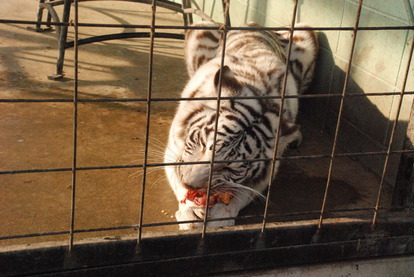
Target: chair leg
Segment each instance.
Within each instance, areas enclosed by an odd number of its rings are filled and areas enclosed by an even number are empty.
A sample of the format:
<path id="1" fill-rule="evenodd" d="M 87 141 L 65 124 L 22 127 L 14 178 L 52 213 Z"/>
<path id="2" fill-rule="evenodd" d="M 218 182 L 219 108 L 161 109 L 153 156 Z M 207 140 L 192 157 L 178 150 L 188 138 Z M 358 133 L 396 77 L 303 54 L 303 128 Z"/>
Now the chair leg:
<path id="1" fill-rule="evenodd" d="M 45 25 L 47 26 L 46 28 L 42 28 L 41 24 L 43 17 L 43 12 L 45 8 L 45 0 L 39 0 L 39 5 L 37 15 L 36 23 L 35 27 L 27 27 L 28 30 L 30 30 L 38 32 L 42 32 L 47 31 L 52 29 L 50 25 L 50 24 Z M 49 23 L 49 18 L 50 16 L 48 13 L 48 21 Z"/>
<path id="2" fill-rule="evenodd" d="M 66 25 L 62 25 L 58 39 L 58 55 L 56 67 L 56 73 L 47 77 L 51 80 L 56 80 L 60 79 L 64 77 L 63 68 L 64 63 L 65 51 L 67 47 L 67 38 L 68 26 Z M 62 22 L 64 23 L 68 23 L 69 21 L 71 4 L 72 0 L 65 0 L 64 2 L 63 13 Z"/>
<path id="3" fill-rule="evenodd" d="M 183 13 L 184 25 L 187 26 L 192 24 L 193 23 L 193 19 L 192 14 L 187 14 Z M 183 9 L 190 8 L 191 8 L 191 0 L 183 0 L 182 3 Z"/>

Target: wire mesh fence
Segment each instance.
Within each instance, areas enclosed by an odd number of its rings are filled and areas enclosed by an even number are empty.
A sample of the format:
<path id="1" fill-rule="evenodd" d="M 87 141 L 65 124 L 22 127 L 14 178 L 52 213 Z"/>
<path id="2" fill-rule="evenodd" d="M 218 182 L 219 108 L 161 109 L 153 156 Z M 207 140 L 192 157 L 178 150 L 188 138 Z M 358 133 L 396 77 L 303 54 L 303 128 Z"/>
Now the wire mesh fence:
<path id="1" fill-rule="evenodd" d="M 216 231 L 209 231 L 208 222 L 224 220 L 222 219 L 209 219 L 209 206 L 204 206 L 205 217 L 197 221 L 179 222 L 172 220 L 160 220 L 156 222 L 146 219 L 149 184 L 148 177 L 152 170 L 172 166 L 205 164 L 210 166 L 209 180 L 206 195 L 209 200 L 215 165 L 233 162 L 262 162 L 271 163 L 272 172 L 268 181 L 266 200 L 259 212 L 239 215 L 235 219 L 241 222 L 254 218 L 256 223 L 260 222 L 260 233 L 273 232 L 274 225 L 269 223 L 280 222 L 285 218 L 304 219 L 315 219 L 312 242 L 319 241 L 326 219 L 331 224 L 330 218 L 345 215 L 358 215 L 363 212 L 373 229 L 377 226 L 380 214 L 389 215 L 393 207 L 389 201 L 384 204 L 383 197 L 390 165 L 394 161 L 390 157 L 413 154 L 414 150 L 394 147 L 400 116 L 404 101 L 414 93 L 407 88 L 412 68 L 414 26 L 380 26 L 370 27 L 360 26 L 361 14 L 365 3 L 361 0 L 356 4 L 357 10 L 352 21 L 352 27 L 296 27 L 299 1 L 293 1 L 290 27 L 238 27 L 230 25 L 231 5 L 236 5 L 227 1 L 223 1 L 223 24 L 219 27 L 200 27 L 189 25 L 193 19 L 183 13 L 182 25 L 156 24 L 160 7 L 166 7 L 181 13 L 181 5 L 159 0 L 134 2 L 150 4 L 151 9 L 146 13 L 149 17 L 149 24 L 134 24 L 90 23 L 79 21 L 80 2 L 88 2 L 79 0 L 49 1 L 40 0 L 38 20 L 13 20 L 5 18 L 0 19 L 2 25 L 24 26 L 31 25 L 40 30 L 43 26 L 56 28 L 58 32 L 59 52 L 56 72 L 50 79 L 64 78 L 63 66 L 73 69 L 72 92 L 62 97 L 1 97 L 0 102 L 3 106 L 14 104 L 21 105 L 64 104 L 71 105 L 72 121 L 70 136 L 71 165 L 60 167 L 0 167 L 0 175 L 4 178 L 17 175 L 63 173 L 70 175 L 70 208 L 65 218 L 69 218 L 69 228 L 46 232 L 29 232 L 20 234 L 2 233 L 0 241 L 18 241 L 25 238 L 45 238 L 60 235 L 69 236 L 68 248 L 71 252 L 76 243 L 75 235 L 80 234 L 98 234 L 110 231 L 131 231 L 139 245 L 145 243 L 144 232 L 153 228 L 168 226 L 175 228 L 181 223 L 201 223 L 203 227 L 197 234 L 201 234 L 202 240 L 208 240 L 209 234 L 215 237 Z M 174 104 L 186 101 L 216 101 L 215 128 L 213 150 L 216 144 L 220 105 L 226 100 L 248 100 L 246 99 L 280 100 L 279 118 L 281 118 L 286 99 L 333 101 L 337 104 L 334 118 L 330 118 L 333 125 L 330 144 L 325 146 L 326 152 L 301 153 L 290 154 L 280 157 L 278 151 L 282 120 L 278 123 L 272 158 L 262 159 L 221 160 L 214 157 L 210 160 L 198 162 L 182 162 L 168 163 L 151 160 L 151 138 L 157 135 L 151 127 L 155 106 L 160 103 Z M 283 30 L 291 33 L 287 50 L 286 69 L 282 82 L 282 94 L 278 96 L 230 97 L 221 95 L 221 76 L 219 81 L 220 87 L 217 97 L 187 98 L 154 95 L 154 87 L 159 79 L 155 77 L 156 53 L 163 50 L 157 50 L 156 39 L 184 39 L 183 31 L 196 29 L 219 30 L 223 32 L 223 45 L 225 46 L 228 33 L 235 30 L 279 31 Z M 350 80 L 355 58 L 355 46 L 361 32 L 398 31 L 406 31 L 413 39 L 407 41 L 407 58 L 397 70 L 403 75 L 399 91 L 368 92 L 370 97 L 394 97 L 396 104 L 390 130 L 383 130 L 389 133 L 382 150 L 341 151 L 339 144 L 341 137 L 344 118 L 345 100 L 366 98 L 368 93 L 362 92 L 349 93 L 352 89 Z M 79 95 L 79 88 L 85 80 L 80 77 L 85 66 L 80 59 L 82 51 L 81 45 L 109 40 L 130 38 L 148 39 L 146 54 L 147 76 L 138 78 L 145 79 L 147 86 L 145 95 L 137 97 L 85 97 Z M 79 148 L 84 141 L 80 141 L 80 124 L 85 124 L 86 114 L 80 110 L 79 105 L 92 105 L 101 103 L 110 104 L 139 104 L 142 117 L 139 139 L 143 146 L 142 159 L 126 164 L 120 163 L 86 166 L 84 162 L 79 162 Z M 349 43 L 349 57 L 345 62 L 346 66 L 340 93 L 321 93 L 317 91 L 297 96 L 286 95 L 286 90 L 294 32 L 300 30 L 312 30 L 322 32 L 350 32 L 352 39 Z M 134 224 L 116 224 L 110 227 L 77 228 L 79 202 L 78 197 L 80 175 L 84 172 L 98 172 L 108 170 L 139 170 L 139 177 L 134 182 L 137 204 L 134 208 Z M 274 192 L 282 188 L 275 186 L 273 170 L 277 161 L 297 163 L 305 161 L 323 161 L 326 174 L 322 192 L 315 204 L 316 209 L 309 210 L 272 213 L 268 208 L 274 204 Z M 342 159 L 357 159 L 361 157 L 381 158 L 382 163 L 378 181 L 373 187 L 375 201 L 369 205 L 326 209 L 331 196 L 332 184 L 336 168 L 341 165 Z M 79 39 L 81 29 L 86 28 L 111 29 L 128 28 L 145 30 L 142 32 L 123 32 L 116 35 L 104 35 Z M 65 51 L 73 47 L 73 65 L 65 62 Z M 63 16 L 60 22 L 55 9 L 63 4 Z M 224 56 L 226 49 L 222 47 L 221 71 L 225 65 Z M 406 212 L 412 210 L 412 203 L 399 208 Z M 47 21 L 42 21 L 44 11 L 48 12 Z M 190 1 L 184 1 L 184 7 L 192 6 Z M 73 41 L 67 41 L 68 33 L 73 35 Z M 69 12 L 72 12 L 73 20 L 69 20 Z M 6 198 L 2 205 L 8 205 Z M 184 234 L 175 234 L 178 238 Z"/>

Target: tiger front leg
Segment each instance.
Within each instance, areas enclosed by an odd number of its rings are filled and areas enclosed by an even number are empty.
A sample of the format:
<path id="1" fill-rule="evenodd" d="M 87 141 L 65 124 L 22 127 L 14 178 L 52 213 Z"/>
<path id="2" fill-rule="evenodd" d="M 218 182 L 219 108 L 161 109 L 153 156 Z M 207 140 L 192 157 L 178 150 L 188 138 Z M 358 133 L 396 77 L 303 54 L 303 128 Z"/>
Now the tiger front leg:
<path id="1" fill-rule="evenodd" d="M 197 206 L 186 204 L 181 204 L 179 205 L 179 209 L 176 213 L 175 216 L 178 222 L 193 221 L 199 221 L 204 219 L 204 208 Z M 198 229 L 202 227 L 202 223 L 194 222 L 185 222 L 187 223 L 183 223 L 179 224 L 179 229 L 181 230 L 185 230 Z"/>

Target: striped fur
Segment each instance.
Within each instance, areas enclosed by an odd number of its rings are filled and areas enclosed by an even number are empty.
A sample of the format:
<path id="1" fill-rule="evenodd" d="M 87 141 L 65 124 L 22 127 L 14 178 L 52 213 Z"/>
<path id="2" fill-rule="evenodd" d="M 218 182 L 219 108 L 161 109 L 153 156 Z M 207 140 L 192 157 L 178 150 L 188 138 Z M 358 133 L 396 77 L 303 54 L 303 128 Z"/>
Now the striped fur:
<path id="1" fill-rule="evenodd" d="M 298 110 L 298 100 L 294 98 L 285 99 L 282 118 L 278 118 L 281 105 L 281 99 L 250 99 L 241 99 L 221 100 L 218 121 L 214 160 L 221 162 L 214 165 L 212 180 L 212 192 L 231 192 L 233 197 L 228 205 L 217 204 L 210 208 L 209 218 L 225 218 L 238 216 L 239 211 L 265 190 L 269 181 L 272 163 L 262 161 L 273 157 L 274 143 L 279 121 L 281 129 L 277 155 L 281 156 L 284 150 L 290 142 L 301 139 L 299 128 L 295 123 Z M 283 81 L 286 68 L 287 47 L 289 35 L 287 32 L 254 31 L 230 31 L 227 35 L 224 68 L 220 70 L 222 49 L 222 32 L 218 30 L 193 30 L 186 32 L 185 56 L 190 79 L 182 94 L 183 98 L 217 97 L 219 90 L 222 97 L 281 96 L 283 88 Z M 171 126 L 168 144 L 165 154 L 165 163 L 184 163 L 180 165 L 166 167 L 166 173 L 172 188 L 179 202 L 179 209 L 176 214 L 177 221 L 195 220 L 204 218 L 204 208 L 197 206 L 191 201 L 183 201 L 188 190 L 206 191 L 211 166 L 207 163 L 212 159 L 217 106 L 217 100 L 203 100 L 201 101 L 181 101 Z M 312 79 L 318 46 L 315 34 L 309 31 L 298 31 L 294 33 L 290 62 L 290 69 L 287 75 L 286 96 L 293 96 L 303 92 L 309 85 Z M 221 221 L 213 221 L 208 224 L 213 227 L 232 225 L 235 220 L 228 219 Z M 198 228 L 198 223 L 179 224 L 181 229 Z M 211 22 L 202 22 L 195 26 L 218 26 Z M 278 160 L 275 165 L 275 175 L 279 165 Z M 246 26 L 259 27 L 252 22 Z M 206 162 L 202 164 L 187 164 L 194 162 Z M 253 159 L 258 161 L 246 161 Z"/>

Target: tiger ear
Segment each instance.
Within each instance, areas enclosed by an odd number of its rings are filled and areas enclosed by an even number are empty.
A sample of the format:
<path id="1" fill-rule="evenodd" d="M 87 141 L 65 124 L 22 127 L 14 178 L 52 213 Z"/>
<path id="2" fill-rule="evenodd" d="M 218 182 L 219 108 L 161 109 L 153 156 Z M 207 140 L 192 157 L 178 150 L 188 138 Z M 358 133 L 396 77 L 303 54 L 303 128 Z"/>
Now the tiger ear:
<path id="1" fill-rule="evenodd" d="M 221 86 L 222 84 L 222 96 L 237 96 L 241 90 L 242 86 L 235 77 L 235 76 L 231 70 L 228 66 L 223 66 L 222 81 Z M 219 85 L 220 79 L 221 69 L 219 69 L 216 74 L 214 80 L 214 84 L 218 93 L 220 83 Z"/>

